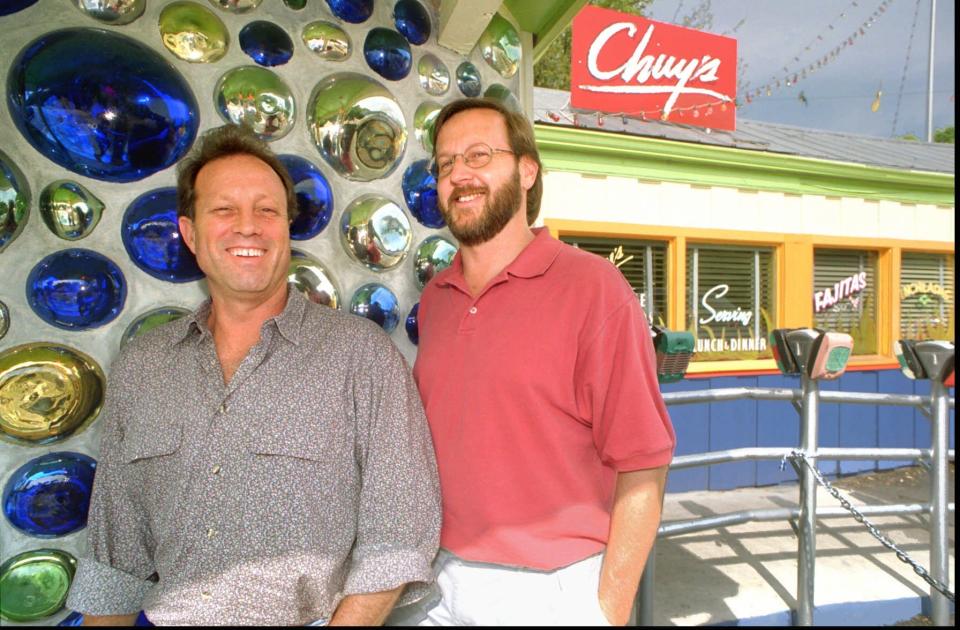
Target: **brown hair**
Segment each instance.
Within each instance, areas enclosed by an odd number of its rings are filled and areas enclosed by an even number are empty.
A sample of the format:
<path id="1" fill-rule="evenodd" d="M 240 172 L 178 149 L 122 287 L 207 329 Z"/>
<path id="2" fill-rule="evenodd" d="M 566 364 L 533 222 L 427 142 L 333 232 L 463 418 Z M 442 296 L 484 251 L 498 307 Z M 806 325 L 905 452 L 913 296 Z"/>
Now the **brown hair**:
<path id="1" fill-rule="evenodd" d="M 434 158 L 436 154 L 436 140 L 443 125 L 456 114 L 475 109 L 487 109 L 497 111 L 504 120 L 510 147 L 518 159 L 523 156 L 527 156 L 537 164 L 538 170 L 533 186 L 526 192 L 526 207 L 527 223 L 532 226 L 539 213 L 543 189 L 542 174 L 543 170 L 532 127 L 528 119 L 521 113 L 510 109 L 498 100 L 486 97 L 482 98 L 465 98 L 454 101 L 444 106 L 438 115 L 434 125 L 432 139 L 434 147 Z"/>
<path id="2" fill-rule="evenodd" d="M 297 217 L 298 207 L 294 184 L 286 168 L 273 151 L 247 127 L 231 124 L 227 124 L 204 132 L 198 143 L 187 157 L 180 161 L 177 167 L 177 214 L 194 220 L 196 198 L 195 181 L 201 169 L 212 161 L 234 155 L 249 155 L 266 163 L 280 178 L 286 192 L 287 214 L 291 222 Z"/>

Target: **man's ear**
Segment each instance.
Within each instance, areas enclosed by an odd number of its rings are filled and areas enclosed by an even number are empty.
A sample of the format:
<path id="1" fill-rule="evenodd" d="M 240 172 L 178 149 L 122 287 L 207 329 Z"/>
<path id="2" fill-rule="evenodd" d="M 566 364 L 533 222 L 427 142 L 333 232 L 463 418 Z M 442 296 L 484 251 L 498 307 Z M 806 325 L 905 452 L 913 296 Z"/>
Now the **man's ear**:
<path id="1" fill-rule="evenodd" d="M 195 240 L 195 232 L 193 220 L 185 216 L 180 216 L 178 219 L 179 230 L 183 241 L 193 254 L 196 255 Z"/>
<path id="2" fill-rule="evenodd" d="M 536 180 L 537 175 L 539 171 L 539 167 L 535 161 L 529 156 L 525 155 L 520 157 L 519 162 L 520 183 L 523 190 L 527 191 L 532 188 Z"/>

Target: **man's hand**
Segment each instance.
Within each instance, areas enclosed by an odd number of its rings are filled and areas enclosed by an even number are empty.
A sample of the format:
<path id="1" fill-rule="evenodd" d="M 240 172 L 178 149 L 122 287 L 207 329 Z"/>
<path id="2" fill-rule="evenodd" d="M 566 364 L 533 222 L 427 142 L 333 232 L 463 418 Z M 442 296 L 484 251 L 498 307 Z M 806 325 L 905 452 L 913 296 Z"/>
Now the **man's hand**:
<path id="1" fill-rule="evenodd" d="M 623 472 L 618 474 L 607 547 L 601 571 L 598 596 L 601 608 L 613 625 L 624 625 L 628 622 L 642 572 L 656 536 L 660 521 L 662 501 L 667 471 L 667 466 L 654 469 Z"/>
<path id="2" fill-rule="evenodd" d="M 347 596 L 341 601 L 330 621 L 329 626 L 339 626 L 382 625 L 393 608 L 405 585 L 389 591 L 365 594 L 359 594 Z"/>
<path id="3" fill-rule="evenodd" d="M 133 626 L 138 616 L 137 614 L 125 615 L 97 616 L 84 614 L 81 626 Z"/>

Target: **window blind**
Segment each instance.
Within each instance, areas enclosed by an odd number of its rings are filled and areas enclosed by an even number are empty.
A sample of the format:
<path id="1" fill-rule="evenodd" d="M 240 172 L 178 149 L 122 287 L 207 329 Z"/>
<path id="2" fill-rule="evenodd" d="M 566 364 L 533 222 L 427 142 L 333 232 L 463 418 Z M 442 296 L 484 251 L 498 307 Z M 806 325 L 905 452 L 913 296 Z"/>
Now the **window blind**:
<path id="1" fill-rule="evenodd" d="M 955 285 L 954 256 L 945 254 L 920 253 L 904 252 L 901 257 L 900 304 L 900 338 L 911 339 L 954 339 Z"/>
<path id="2" fill-rule="evenodd" d="M 852 335 L 854 343 L 853 355 L 877 354 L 877 252 L 871 251 L 815 248 L 814 253 L 814 327 L 829 331 L 842 332 Z"/>

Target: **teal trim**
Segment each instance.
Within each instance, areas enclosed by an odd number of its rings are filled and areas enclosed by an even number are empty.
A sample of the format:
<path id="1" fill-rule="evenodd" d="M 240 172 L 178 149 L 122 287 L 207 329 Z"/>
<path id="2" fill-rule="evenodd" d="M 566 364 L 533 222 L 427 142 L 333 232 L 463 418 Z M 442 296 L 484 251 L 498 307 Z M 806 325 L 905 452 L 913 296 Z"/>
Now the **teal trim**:
<path id="1" fill-rule="evenodd" d="M 788 193 L 847 197 L 938 205 L 954 208 L 955 174 L 902 170 L 765 152 L 611 133 L 535 124 L 535 135 L 545 169 L 596 175 L 607 175 L 661 181 Z"/>

